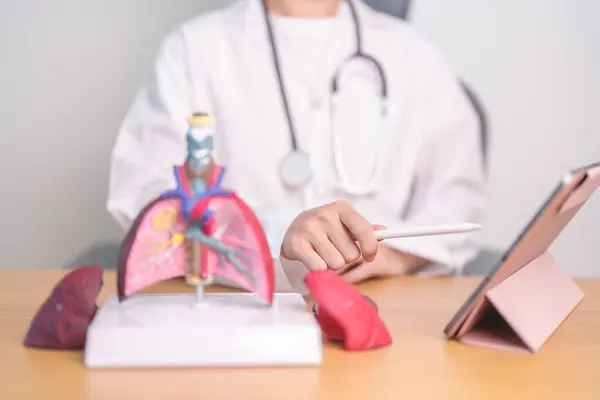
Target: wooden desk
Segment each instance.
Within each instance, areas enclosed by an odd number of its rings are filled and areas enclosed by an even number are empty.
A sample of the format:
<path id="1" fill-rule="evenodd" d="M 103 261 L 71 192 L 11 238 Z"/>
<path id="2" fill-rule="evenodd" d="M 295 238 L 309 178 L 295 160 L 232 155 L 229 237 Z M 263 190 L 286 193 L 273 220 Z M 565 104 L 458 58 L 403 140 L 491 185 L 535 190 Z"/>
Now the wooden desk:
<path id="1" fill-rule="evenodd" d="M 27 349 L 21 345 L 31 319 L 39 306 L 65 271 L 22 271 L 0 270 L 0 398 L 9 400 L 32 399 L 64 400 L 77 399 L 141 399 L 259 399 L 263 400 L 324 399 L 332 400 L 361 399 L 383 400 L 388 399 L 596 399 L 600 398 L 600 280 L 583 280 L 579 282 L 587 297 L 537 355 L 511 354 L 469 347 L 444 340 L 442 333 L 444 326 L 478 282 L 478 278 L 402 278 L 363 284 L 360 289 L 376 301 L 395 341 L 390 347 L 371 352 L 351 354 L 326 344 L 323 365 L 315 368 L 287 368 L 232 370 L 106 371 L 87 371 L 82 364 L 82 352 L 58 352 Z M 101 300 L 115 291 L 115 275 L 107 271 Z M 188 291 L 183 283 L 170 282 L 156 291 Z"/>

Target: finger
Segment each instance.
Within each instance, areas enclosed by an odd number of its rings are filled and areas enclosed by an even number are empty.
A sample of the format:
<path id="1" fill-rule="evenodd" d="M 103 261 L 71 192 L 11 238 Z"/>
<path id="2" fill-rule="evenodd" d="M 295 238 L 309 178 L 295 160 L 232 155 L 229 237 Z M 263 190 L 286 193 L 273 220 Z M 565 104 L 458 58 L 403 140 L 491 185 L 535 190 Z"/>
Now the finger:
<path id="1" fill-rule="evenodd" d="M 370 278 L 374 276 L 373 265 L 374 264 L 364 263 L 353 268 L 348 270 L 348 271 L 341 275 L 344 280 L 349 283 L 355 284 L 361 282 Z"/>
<path id="2" fill-rule="evenodd" d="M 378 245 L 378 241 L 374 232 L 373 226 L 361 215 L 353 209 L 350 208 L 340 211 L 339 215 L 341 222 L 346 226 L 358 243 L 364 259 L 367 261 L 372 261 L 377 253 Z"/>
<path id="3" fill-rule="evenodd" d="M 359 257 L 358 259 L 344 266 L 345 267 L 340 270 L 335 272 L 339 275 L 342 275 L 354 268 L 363 263 L 364 261 L 362 257 Z"/>
<path id="4" fill-rule="evenodd" d="M 325 261 L 319 256 L 311 244 L 308 240 L 303 240 L 303 241 L 294 243 L 293 249 L 287 258 L 301 262 L 307 269 L 311 271 L 322 270 L 328 270 L 327 265 Z"/>
<path id="5" fill-rule="evenodd" d="M 331 242 L 337 249 L 344 259 L 346 265 L 354 262 L 361 257 L 361 252 L 359 247 L 349 231 L 346 227 L 339 223 L 339 227 L 336 229 L 328 233 L 328 237 Z"/>
<path id="6" fill-rule="evenodd" d="M 389 229 L 386 226 L 382 225 L 372 224 L 373 231 L 378 231 L 385 230 Z M 355 236 L 352 236 L 353 240 L 355 240 L 357 239 L 353 237 Z"/>
<path id="7" fill-rule="evenodd" d="M 318 237 L 318 239 L 314 239 L 310 242 L 312 246 L 320 258 L 324 261 L 327 266 L 327 268 L 336 271 L 342 268 L 346 265 L 346 261 L 344 257 L 336 247 L 330 240 L 327 234 L 324 233 L 323 235 Z"/>

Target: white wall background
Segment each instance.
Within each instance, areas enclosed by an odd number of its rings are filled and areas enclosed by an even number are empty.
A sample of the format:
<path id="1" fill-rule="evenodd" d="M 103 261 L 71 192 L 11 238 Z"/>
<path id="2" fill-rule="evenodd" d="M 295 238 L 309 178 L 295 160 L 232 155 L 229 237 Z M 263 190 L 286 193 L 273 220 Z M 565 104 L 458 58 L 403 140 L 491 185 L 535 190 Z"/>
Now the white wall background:
<path id="1" fill-rule="evenodd" d="M 145 72 L 150 68 L 158 42 L 172 26 L 196 13 L 229 2 L 224 0 L 143 0 L 84 2 L 77 0 L 5 0 L 0 2 L 0 158 L 1 206 L 3 230 L 0 234 L 1 268 L 56 268 L 93 243 L 118 240 L 122 235 L 105 210 L 110 149 L 120 123 Z M 475 87 L 490 114 L 492 134 L 491 161 L 492 207 L 485 231 L 486 243 L 500 247 L 507 246 L 567 169 L 600 159 L 600 82 L 597 77 L 600 66 L 600 23 L 600 2 L 593 0 L 564 1 L 556 0 L 489 1 L 463 0 L 418 0 L 411 10 L 411 19 L 421 32 L 437 43 L 463 77 Z M 600 195 L 593 198 L 555 244 L 553 252 L 574 276 L 600 275 Z"/>
<path id="2" fill-rule="evenodd" d="M 94 243 L 118 239 L 122 234 L 105 210 L 110 152 L 119 125 L 141 81 L 153 62 L 158 43 L 168 30 L 181 21 L 223 2 L 219 0 L 112 0 L 92 1 L 70 0 L 1 0 L 0 6 L 0 172 L 3 231 L 0 235 L 0 267 L 41 268 L 58 268 L 78 252 Z"/>
<path id="3" fill-rule="evenodd" d="M 414 25 L 441 48 L 461 75 L 474 86 L 489 112 L 491 121 L 491 210 L 485 230 L 485 242 L 502 247 L 507 246 L 548 195 L 564 172 L 570 168 L 600 160 L 600 34 L 600 3 L 596 0 L 524 0 L 520 1 L 434 0 L 416 0 L 411 15 Z M 600 275 L 600 194 L 596 194 L 581 211 L 554 244 L 552 252 L 573 275 L 583 276 Z"/>

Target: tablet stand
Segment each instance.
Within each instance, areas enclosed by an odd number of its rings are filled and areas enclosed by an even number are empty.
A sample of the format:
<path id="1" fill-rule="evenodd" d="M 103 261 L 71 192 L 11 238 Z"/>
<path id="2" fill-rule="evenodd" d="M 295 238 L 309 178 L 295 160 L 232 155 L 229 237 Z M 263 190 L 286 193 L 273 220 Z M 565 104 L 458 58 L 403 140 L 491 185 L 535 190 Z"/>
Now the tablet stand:
<path id="1" fill-rule="evenodd" d="M 531 353 L 537 352 L 583 299 L 585 295 L 547 250 L 565 227 L 600 186 L 600 163 L 581 168 L 568 174 L 548 200 L 505 255 L 496 270 L 488 276 L 446 328 L 446 336 L 465 344 L 502 350 L 510 350 Z"/>
<path id="2" fill-rule="evenodd" d="M 483 307 L 471 322 L 471 326 L 458 338 L 460 342 L 465 344 L 502 350 L 510 350 L 524 352 L 537 352 L 580 302 L 584 296 L 581 290 L 548 252 L 544 253 L 491 289 L 487 292 Z"/>
<path id="3" fill-rule="evenodd" d="M 574 189 L 568 188 L 569 192 L 566 199 L 559 197 L 560 204 L 552 205 L 547 213 L 541 217 L 545 223 L 529 231 L 526 245 L 516 249 L 501 270 L 493 277 L 497 282 L 493 282 L 480 303 L 471 310 L 454 337 L 462 343 L 475 346 L 534 353 L 538 351 L 542 346 L 583 299 L 585 295 L 547 250 L 553 241 L 600 185 L 600 165 L 588 168 L 585 178 L 578 183 Z"/>

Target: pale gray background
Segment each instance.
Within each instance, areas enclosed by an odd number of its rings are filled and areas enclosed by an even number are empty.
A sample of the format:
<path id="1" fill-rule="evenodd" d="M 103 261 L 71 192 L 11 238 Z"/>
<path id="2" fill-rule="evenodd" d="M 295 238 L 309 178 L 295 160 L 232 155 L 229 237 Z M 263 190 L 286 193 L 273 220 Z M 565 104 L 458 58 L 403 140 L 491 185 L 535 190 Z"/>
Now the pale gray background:
<path id="1" fill-rule="evenodd" d="M 3 230 L 0 234 L 1 268 L 58 268 L 69 262 L 77 253 L 94 244 L 119 240 L 122 234 L 105 210 L 109 155 L 118 127 L 145 73 L 150 69 L 159 40 L 175 25 L 197 13 L 229 2 L 225 0 L 108 0 L 92 2 L 77 0 L 4 0 L 0 2 L 0 146 Z M 506 247 L 544 199 L 566 169 L 600 159 L 600 89 L 599 2 L 594 0 L 563 1 L 555 0 L 489 1 L 465 0 L 416 0 L 410 14 L 412 23 L 441 48 L 459 72 L 477 91 L 489 112 L 492 132 L 491 161 L 492 203 L 484 234 L 487 245 Z M 600 198 L 596 194 L 559 239 L 552 251 L 574 276 L 600 275 Z"/>

